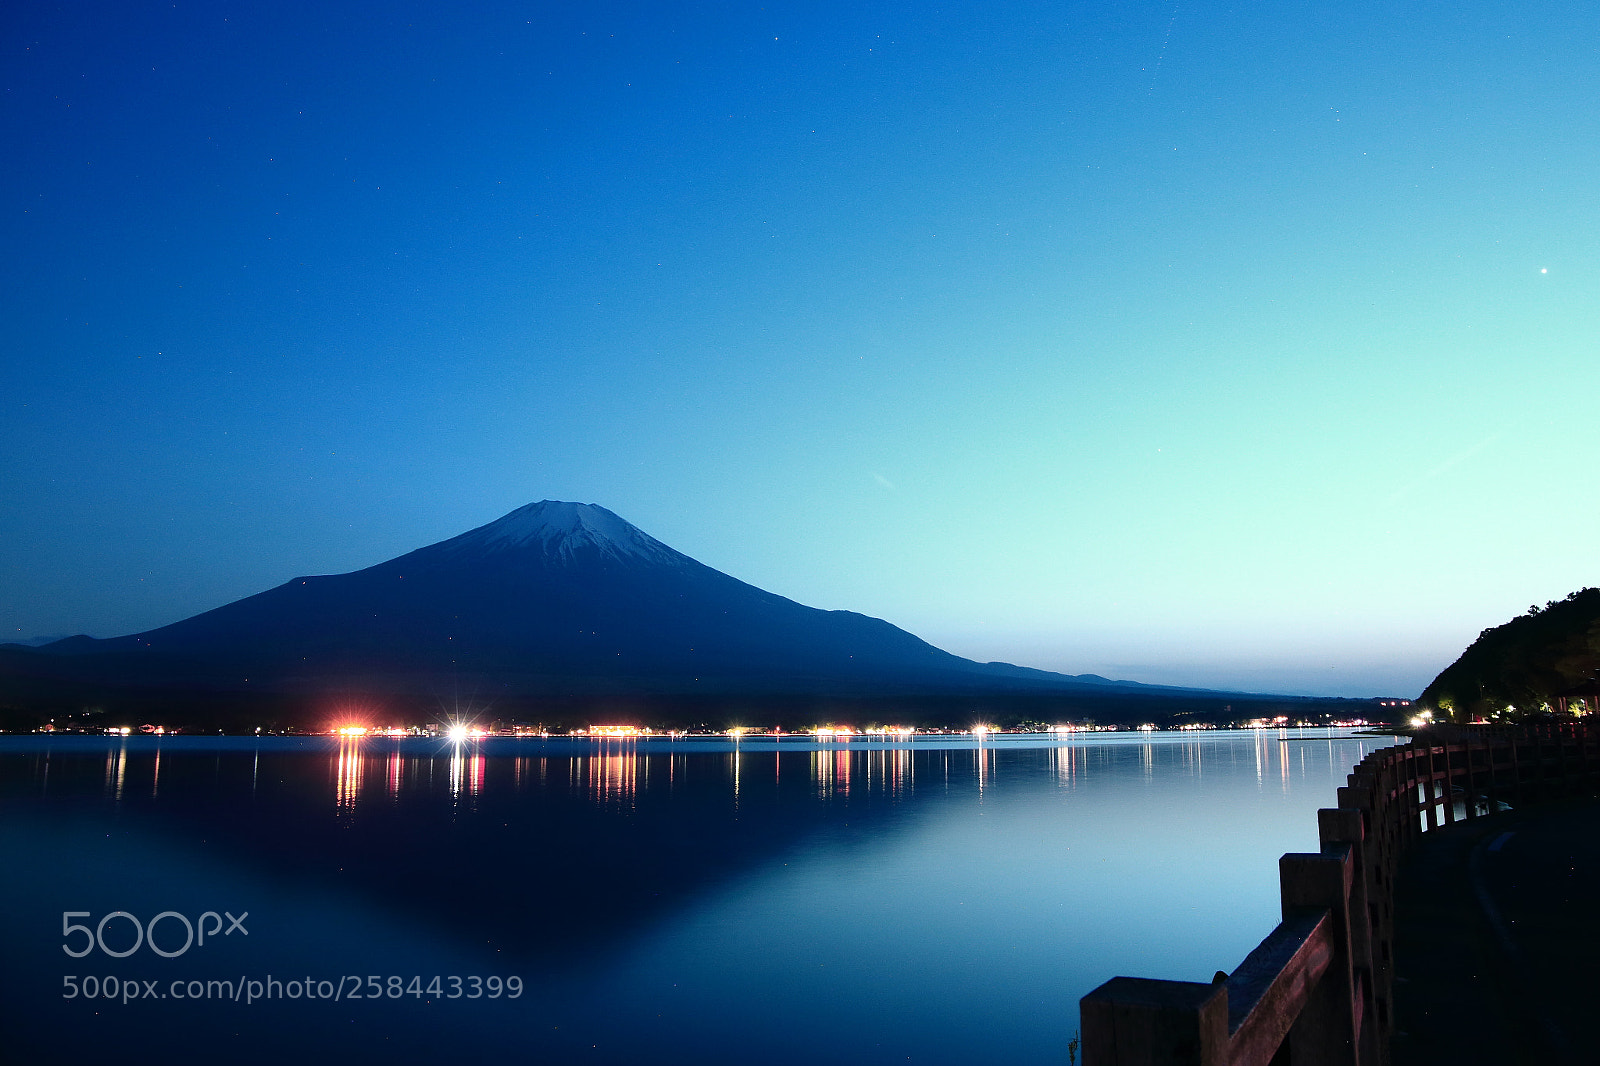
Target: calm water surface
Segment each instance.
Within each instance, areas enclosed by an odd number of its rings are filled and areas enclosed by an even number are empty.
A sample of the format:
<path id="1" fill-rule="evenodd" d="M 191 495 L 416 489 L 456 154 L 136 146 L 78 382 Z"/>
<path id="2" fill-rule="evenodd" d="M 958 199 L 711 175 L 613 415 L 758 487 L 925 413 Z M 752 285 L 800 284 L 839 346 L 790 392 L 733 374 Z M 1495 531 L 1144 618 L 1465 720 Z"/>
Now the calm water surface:
<path id="1" fill-rule="evenodd" d="M 457 746 L 434 740 L 0 738 L 0 886 L 7 959 L 0 971 L 0 1010 L 8 1045 L 29 1062 L 388 1062 L 1065 1063 L 1080 996 L 1114 974 L 1198 980 L 1236 964 L 1277 922 L 1276 856 L 1316 848 L 1315 809 L 1331 805 L 1352 764 L 1389 740 L 1324 730 L 859 743 L 494 739 Z M 63 921 L 101 931 L 64 934 Z"/>

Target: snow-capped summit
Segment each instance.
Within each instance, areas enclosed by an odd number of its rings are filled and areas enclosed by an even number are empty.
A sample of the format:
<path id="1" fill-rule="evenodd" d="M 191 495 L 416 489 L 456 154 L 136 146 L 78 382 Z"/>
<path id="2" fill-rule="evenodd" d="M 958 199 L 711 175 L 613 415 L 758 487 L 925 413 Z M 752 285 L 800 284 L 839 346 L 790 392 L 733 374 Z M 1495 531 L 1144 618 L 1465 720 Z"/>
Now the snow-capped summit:
<path id="1" fill-rule="evenodd" d="M 545 500 L 519 507 L 499 519 L 434 546 L 439 552 L 453 555 L 537 548 L 549 560 L 567 562 L 591 550 L 618 560 L 636 559 L 658 564 L 678 565 L 688 560 L 686 556 L 661 543 L 606 508 L 593 504 Z"/>

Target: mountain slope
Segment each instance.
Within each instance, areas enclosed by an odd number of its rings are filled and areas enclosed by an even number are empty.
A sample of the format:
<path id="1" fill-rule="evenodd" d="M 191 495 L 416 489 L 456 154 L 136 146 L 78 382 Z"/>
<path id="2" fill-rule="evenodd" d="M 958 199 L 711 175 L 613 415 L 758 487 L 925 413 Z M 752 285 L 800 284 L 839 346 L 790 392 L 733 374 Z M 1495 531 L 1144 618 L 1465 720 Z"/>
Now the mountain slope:
<path id="1" fill-rule="evenodd" d="M 351 574 L 303 578 L 153 631 L 109 640 L 73 637 L 30 653 L 55 661 L 49 672 L 108 683 L 188 684 L 239 690 L 302 691 L 354 687 L 420 691 L 450 681 L 521 694 L 925 691 L 1150 688 L 966 660 L 943 651 L 882 620 L 847 611 L 821 611 L 756 588 L 683 555 L 596 505 L 541 501 L 467 533 Z"/>

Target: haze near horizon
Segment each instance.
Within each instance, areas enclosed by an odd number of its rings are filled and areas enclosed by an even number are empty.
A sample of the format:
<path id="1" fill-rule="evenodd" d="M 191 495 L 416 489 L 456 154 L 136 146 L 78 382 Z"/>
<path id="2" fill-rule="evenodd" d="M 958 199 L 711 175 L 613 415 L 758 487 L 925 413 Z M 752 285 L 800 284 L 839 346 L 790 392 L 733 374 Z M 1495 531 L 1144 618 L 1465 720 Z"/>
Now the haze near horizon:
<path id="1" fill-rule="evenodd" d="M 1334 695 L 1414 695 L 1484 627 L 1593 583 L 1596 503 L 1583 489 L 1600 453 L 1587 419 L 1596 398 L 1595 21 L 1591 7 L 1186 4 L 718 5 L 307 5 L 65 3 L 0 13 L 0 135 L 4 135 L 0 367 L 0 639 L 149 630 L 302 575 L 353 571 L 478 526 L 541 497 L 596 502 L 704 564 L 809 606 L 865 612 L 963 657 L 1157 683 Z"/>

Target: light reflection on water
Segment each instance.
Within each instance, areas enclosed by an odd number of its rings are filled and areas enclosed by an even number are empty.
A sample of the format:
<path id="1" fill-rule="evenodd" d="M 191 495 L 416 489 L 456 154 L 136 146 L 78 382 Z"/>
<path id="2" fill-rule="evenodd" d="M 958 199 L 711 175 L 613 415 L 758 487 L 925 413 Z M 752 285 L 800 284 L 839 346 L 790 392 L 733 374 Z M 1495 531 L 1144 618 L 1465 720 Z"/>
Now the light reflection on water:
<path id="1" fill-rule="evenodd" d="M 1071 790 L 1086 771 L 1111 767 L 1122 750 L 1133 749 L 1139 774 L 1146 782 L 1174 774 L 1202 781 L 1207 773 L 1207 753 L 1226 735 L 1234 744 L 1227 757 L 1237 762 L 1239 742 L 1247 742 L 1257 791 L 1265 791 L 1270 777 L 1276 792 L 1288 796 L 1295 782 L 1311 775 L 1338 777 L 1348 770 L 1342 750 L 1349 739 L 1297 730 L 1259 730 L 1230 734 L 1186 734 L 1174 739 L 1099 733 L 1082 739 L 1037 741 L 989 737 L 974 741 L 916 741 L 889 743 L 806 743 L 720 746 L 717 741 L 674 744 L 666 751 L 634 738 L 606 738 L 592 741 L 491 739 L 458 744 L 379 738 L 340 737 L 330 755 L 331 803 L 338 812 L 353 813 L 376 786 L 393 802 L 409 790 L 430 790 L 438 764 L 454 799 L 470 799 L 483 793 L 491 766 L 503 763 L 513 792 L 547 787 L 552 760 L 562 764 L 569 787 L 603 807 L 627 807 L 649 786 L 652 773 L 671 790 L 685 773 L 685 762 L 716 752 L 723 779 L 735 800 L 751 782 L 751 774 L 781 786 L 785 757 L 805 757 L 813 793 L 819 800 L 851 796 L 852 784 L 863 793 L 901 799 L 916 787 L 918 774 L 935 773 L 949 789 L 952 752 L 961 757 L 978 796 L 991 787 L 1002 752 L 1043 751 L 1045 765 L 1060 787 Z M 170 758 L 189 741 L 115 738 L 104 750 L 104 788 L 108 799 L 122 803 L 131 765 L 149 762 L 150 797 L 159 798 L 163 742 Z M 251 759 L 251 790 L 259 786 L 261 742 L 256 742 Z M 47 790 L 51 753 L 40 755 L 37 772 L 42 790 Z M 1378 740 L 1354 741 L 1357 760 Z M 537 757 L 519 753 L 522 744 L 544 748 Z M 1322 755 L 1315 767 L 1309 762 L 1314 746 Z"/>
<path id="2" fill-rule="evenodd" d="M 353 812 L 361 788 L 366 760 L 358 740 L 351 738 L 342 738 L 339 743 L 335 779 L 335 805 L 338 810 L 345 813 Z"/>
<path id="3" fill-rule="evenodd" d="M 598 742 L 598 749 L 594 754 L 577 756 L 570 759 L 569 780 L 575 791 L 586 793 L 592 802 L 599 807 L 629 808 L 642 785 L 647 785 L 649 759 L 640 757 L 633 740 L 625 738 L 607 738 Z"/>
<path id="4" fill-rule="evenodd" d="M 0 996 L 60 982 L 60 910 L 85 906 L 133 911 L 249 905 L 265 936 L 234 946 L 233 969 L 401 966 L 523 976 L 529 998 L 496 1014 L 382 1013 L 395 1064 L 438 1058 L 439 1041 L 536 1060 L 745 1062 L 752 1046 L 774 1046 L 766 1062 L 808 1061 L 781 1033 L 800 1017 L 837 1062 L 1058 1060 L 1077 997 L 1115 972 L 1202 980 L 1235 964 L 1276 922 L 1276 855 L 1316 847 L 1315 808 L 1331 805 L 1349 767 L 1387 739 L 1294 731 L 833 742 L 786 740 L 488 739 L 455 744 L 419 739 L 0 739 L 4 845 L 51 875 L 14 881 L 0 900 L 26 962 Z M 275 1061 L 311 1035 L 349 1051 L 378 1032 L 346 1014 L 309 1017 L 283 1010 L 182 1020 L 184 1025 L 233 1027 L 237 1061 Z M 156 1038 L 133 1009 L 106 1033 L 137 1047 Z M 86 828 L 53 844 L 52 818 L 71 807 Z M 38 1016 L 96 1026 L 57 1003 L 40 1000 Z M 130 848 L 147 858 L 135 882 L 122 881 Z"/>
<path id="5" fill-rule="evenodd" d="M 106 761 L 106 792 L 121 803 L 128 760 L 127 741 L 117 742 L 113 749 L 108 751 Z"/>

